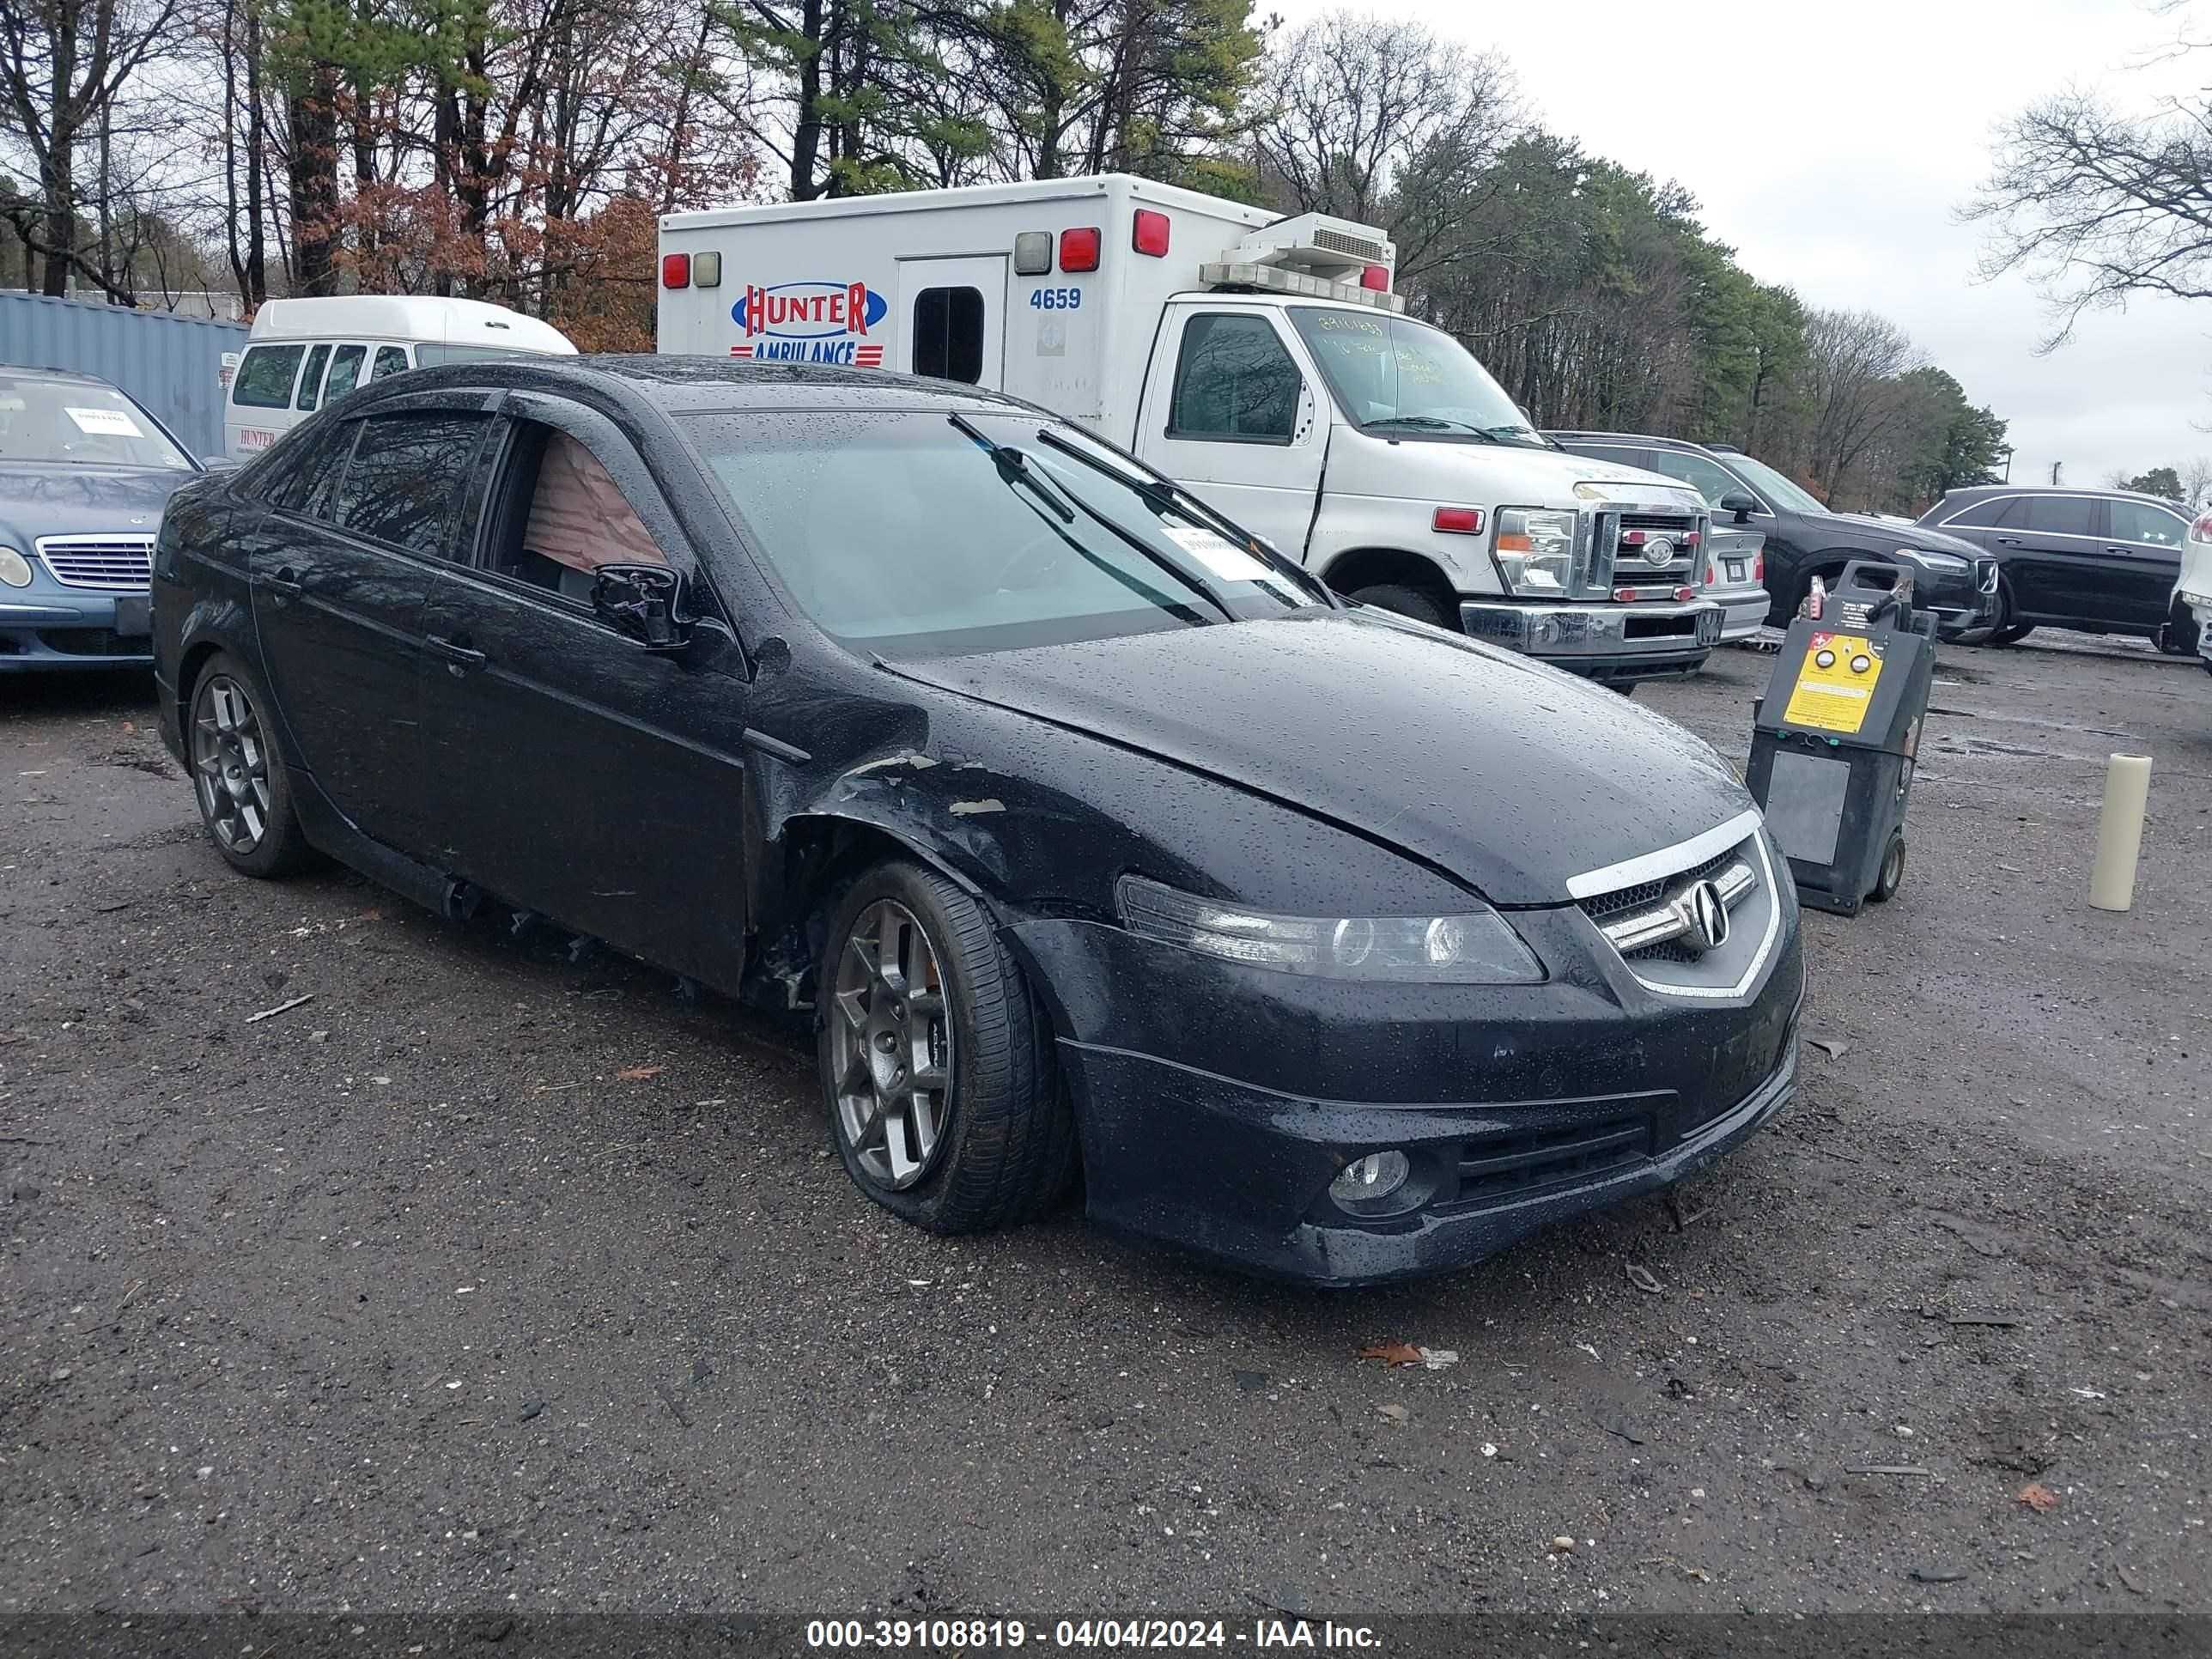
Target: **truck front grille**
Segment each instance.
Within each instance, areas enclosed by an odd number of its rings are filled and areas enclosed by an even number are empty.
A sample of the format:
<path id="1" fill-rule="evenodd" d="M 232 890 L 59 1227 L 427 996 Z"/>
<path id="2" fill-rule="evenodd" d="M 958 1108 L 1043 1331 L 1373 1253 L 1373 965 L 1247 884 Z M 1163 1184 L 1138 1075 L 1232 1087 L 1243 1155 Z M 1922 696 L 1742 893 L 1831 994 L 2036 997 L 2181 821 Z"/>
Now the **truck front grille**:
<path id="1" fill-rule="evenodd" d="M 85 535 L 40 538 L 34 544 L 40 558 L 57 581 L 69 586 L 112 592 L 140 592 L 149 587 L 154 537 L 130 535 Z"/>
<path id="2" fill-rule="evenodd" d="M 1636 589 L 1635 599 L 1673 603 L 1678 588 L 1701 586 L 1703 543 L 1710 525 L 1704 514 L 1618 510 L 1598 511 L 1591 525 L 1585 598 L 1610 598 L 1617 588 Z M 1652 563 L 1647 550 L 1664 541 L 1668 555 L 1661 562 Z"/>

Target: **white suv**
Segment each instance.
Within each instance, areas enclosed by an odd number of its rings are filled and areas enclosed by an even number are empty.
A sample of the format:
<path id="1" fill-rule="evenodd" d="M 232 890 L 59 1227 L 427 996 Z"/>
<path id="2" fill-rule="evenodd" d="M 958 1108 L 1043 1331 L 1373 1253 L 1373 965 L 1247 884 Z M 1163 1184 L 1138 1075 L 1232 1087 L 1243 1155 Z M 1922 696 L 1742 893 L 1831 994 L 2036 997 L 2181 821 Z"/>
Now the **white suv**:
<path id="1" fill-rule="evenodd" d="M 2212 508 L 2209 508 L 2194 520 L 2185 539 L 2172 598 L 2168 649 L 2185 653 L 2192 641 L 2179 635 L 2185 624 L 2194 636 L 2194 647 L 2209 673 L 2212 672 Z"/>

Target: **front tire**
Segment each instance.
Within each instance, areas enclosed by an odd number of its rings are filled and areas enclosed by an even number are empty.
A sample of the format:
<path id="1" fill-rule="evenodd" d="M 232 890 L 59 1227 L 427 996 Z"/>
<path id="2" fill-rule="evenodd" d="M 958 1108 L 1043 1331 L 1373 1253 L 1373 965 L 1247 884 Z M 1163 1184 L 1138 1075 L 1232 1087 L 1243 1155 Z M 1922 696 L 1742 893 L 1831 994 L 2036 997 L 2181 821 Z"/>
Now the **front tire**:
<path id="1" fill-rule="evenodd" d="M 204 665 L 194 684 L 185 735 L 195 795 L 203 823 L 216 849 L 233 868 L 254 878 L 267 878 L 294 873 L 313 863 L 313 857 L 295 813 L 283 752 L 274 728 L 271 707 L 259 684 L 234 657 L 219 652 Z"/>
<path id="2" fill-rule="evenodd" d="M 1432 595 L 1418 587 L 1401 583 L 1375 584 L 1350 592 L 1345 596 L 1356 603 L 1386 611 L 1449 631 L 1458 631 L 1456 621 Z"/>
<path id="3" fill-rule="evenodd" d="M 986 1231 L 1020 1223 L 1046 1212 L 1066 1192 L 1075 1165 L 1073 1118 L 1054 1066 L 1053 1033 L 988 914 L 975 899 L 939 874 L 902 860 L 874 866 L 848 889 L 832 917 L 817 976 L 817 1060 L 831 1133 L 849 1176 L 869 1198 L 915 1225 L 941 1234 Z"/>

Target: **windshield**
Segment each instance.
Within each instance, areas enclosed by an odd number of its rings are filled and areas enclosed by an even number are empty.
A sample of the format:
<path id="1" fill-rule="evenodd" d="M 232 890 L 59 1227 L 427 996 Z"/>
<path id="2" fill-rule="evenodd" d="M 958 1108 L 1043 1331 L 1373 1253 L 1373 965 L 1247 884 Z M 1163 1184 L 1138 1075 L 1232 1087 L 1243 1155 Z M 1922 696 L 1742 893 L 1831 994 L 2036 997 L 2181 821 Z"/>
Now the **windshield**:
<path id="1" fill-rule="evenodd" d="M 942 411 L 890 414 L 784 412 L 711 413 L 682 417 L 689 435 L 782 584 L 815 623 L 842 641 L 885 657 L 961 654 L 1272 616 L 1326 601 L 1305 582 L 1200 513 L 1177 503 L 1170 489 L 1078 429 L 1018 413 L 963 413 L 961 429 Z"/>
<path id="2" fill-rule="evenodd" d="M 131 399 L 112 388 L 90 382 L 0 374 L 0 461 L 113 465 L 146 468 L 190 469 L 193 464 Z"/>
<path id="3" fill-rule="evenodd" d="M 1749 482 L 1765 493 L 1770 501 L 1783 510 L 1830 516 L 1832 510 L 1777 470 L 1747 456 L 1737 454 L 1727 458 L 1729 464 Z"/>
<path id="4" fill-rule="evenodd" d="M 1504 390 L 1455 339 L 1438 330 L 1387 313 L 1313 307 L 1292 307 L 1289 313 L 1316 362 L 1340 408 L 1356 425 L 1395 434 L 1468 439 L 1551 448 Z"/>

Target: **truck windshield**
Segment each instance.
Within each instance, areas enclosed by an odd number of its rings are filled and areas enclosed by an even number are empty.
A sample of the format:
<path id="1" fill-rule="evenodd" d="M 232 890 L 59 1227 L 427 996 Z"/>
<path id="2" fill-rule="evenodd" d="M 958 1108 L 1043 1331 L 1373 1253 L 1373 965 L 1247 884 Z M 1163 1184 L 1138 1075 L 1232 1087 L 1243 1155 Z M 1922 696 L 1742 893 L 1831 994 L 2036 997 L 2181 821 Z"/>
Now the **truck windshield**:
<path id="1" fill-rule="evenodd" d="M 1537 448 L 1553 448 L 1481 365 L 1453 337 L 1439 330 L 1387 313 L 1329 307 L 1292 307 L 1289 312 L 1343 413 L 1358 426 L 1394 435 L 1507 443 Z"/>
<path id="2" fill-rule="evenodd" d="M 817 624 L 842 641 L 890 659 L 961 654 L 1273 616 L 1326 601 L 1259 554 L 1158 491 L 1111 476 L 1089 453 L 1128 465 L 1072 428 L 1053 424 L 1044 442 L 1037 416 L 971 410 L 957 427 L 944 413 L 714 412 L 681 417 L 684 428 L 779 580 Z"/>
<path id="3" fill-rule="evenodd" d="M 118 390 L 93 382 L 0 374 L 0 463 L 96 464 L 181 470 L 193 465 L 142 409 Z"/>

